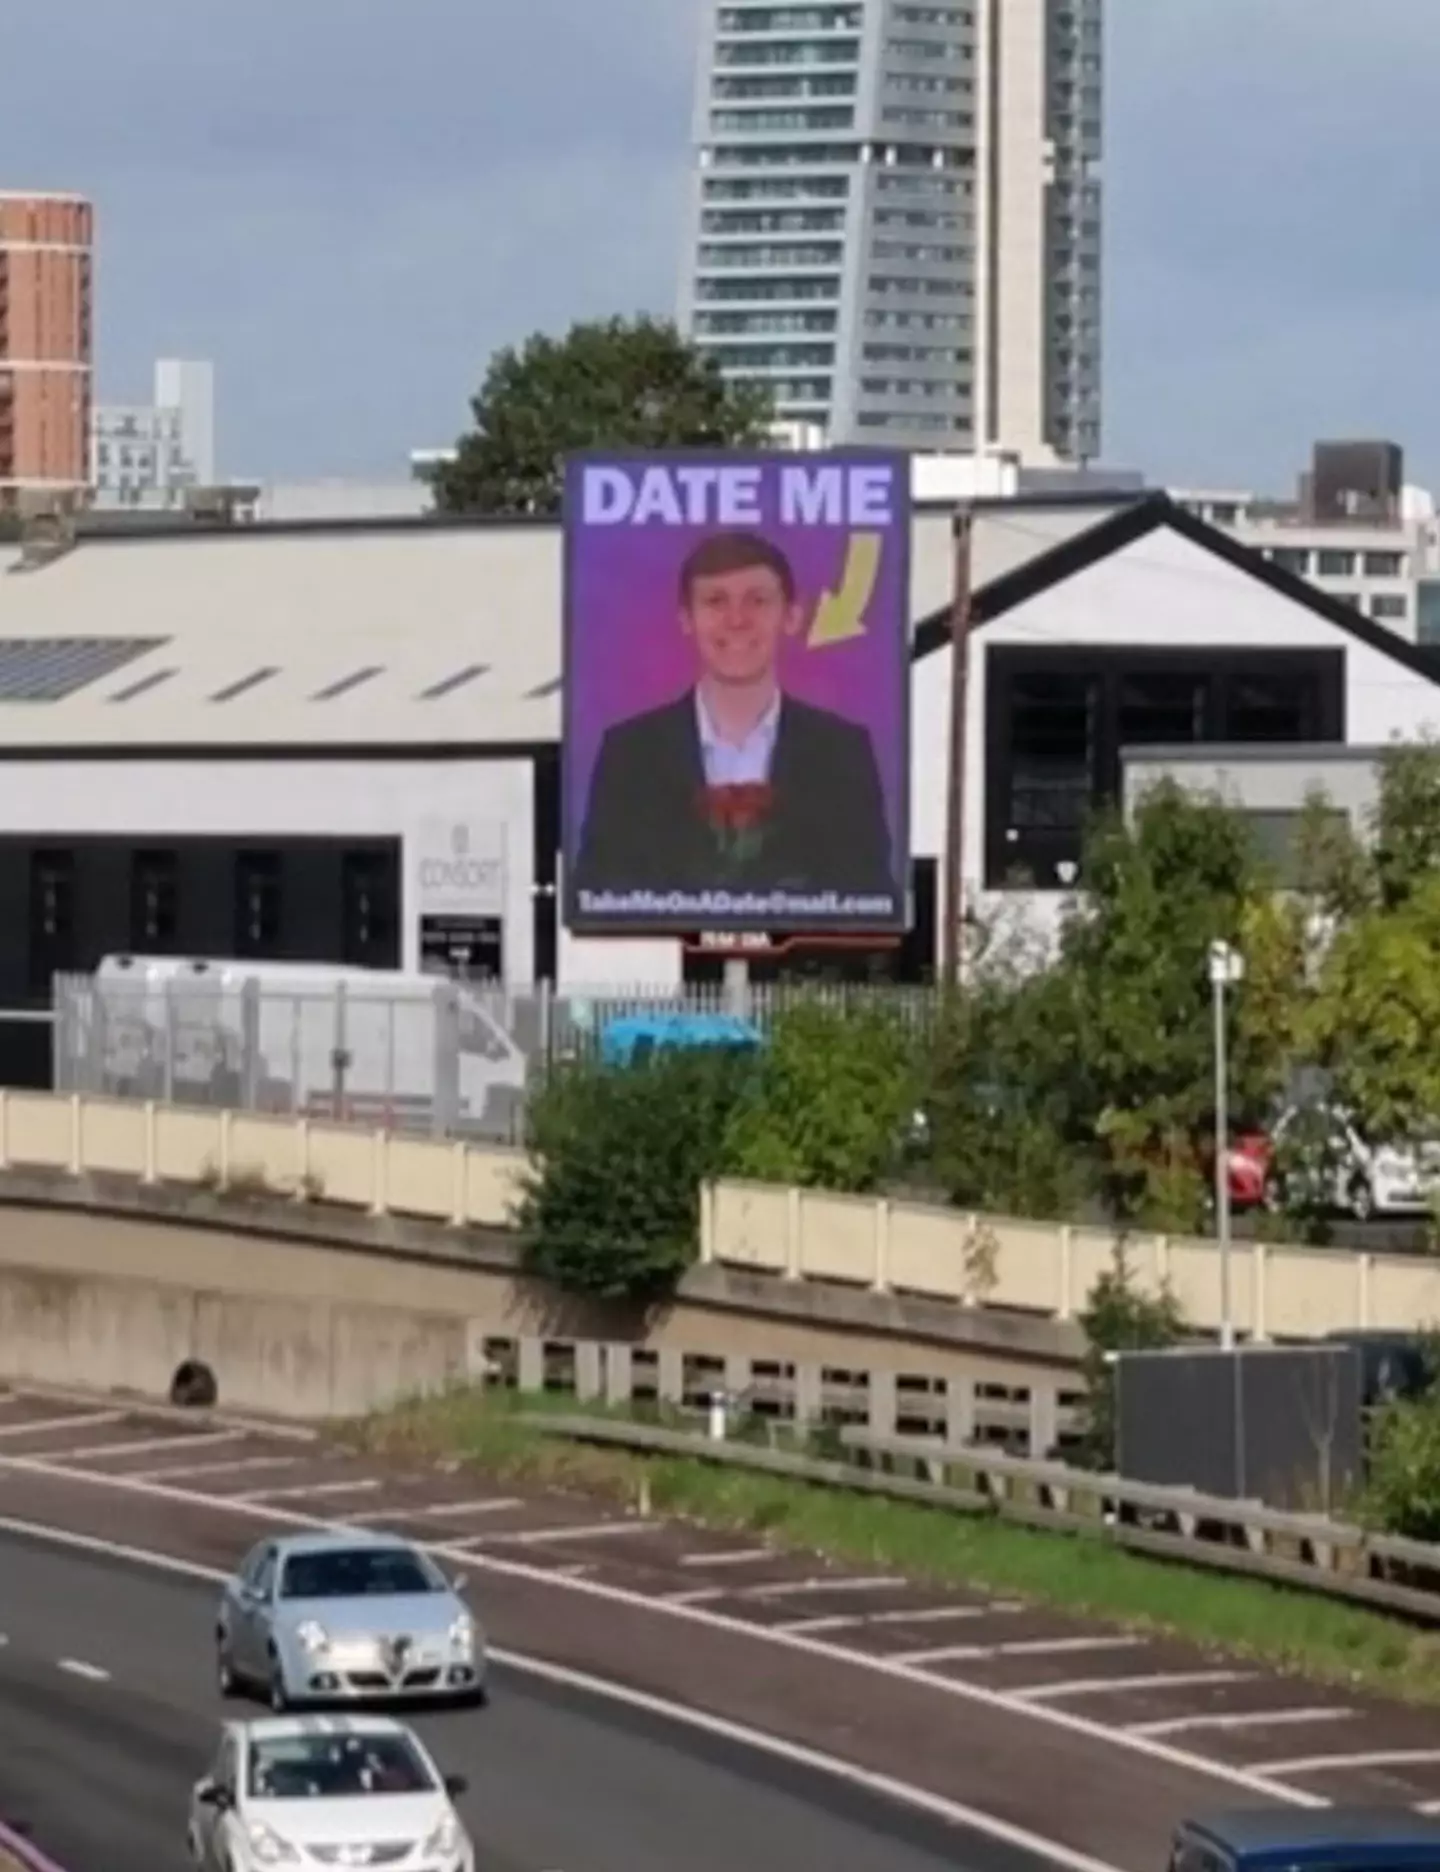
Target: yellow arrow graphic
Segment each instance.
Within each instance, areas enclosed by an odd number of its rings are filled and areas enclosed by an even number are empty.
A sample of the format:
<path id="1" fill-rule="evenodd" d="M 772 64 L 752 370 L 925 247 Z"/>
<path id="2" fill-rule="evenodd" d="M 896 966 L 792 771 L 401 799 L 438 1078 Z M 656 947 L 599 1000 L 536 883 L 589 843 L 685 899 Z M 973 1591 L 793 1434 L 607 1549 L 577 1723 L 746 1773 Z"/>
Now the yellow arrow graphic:
<path id="1" fill-rule="evenodd" d="M 818 601 L 807 640 L 807 648 L 823 647 L 853 640 L 866 632 L 865 612 L 873 594 L 881 559 L 883 536 L 877 532 L 853 534 L 850 539 L 844 569 L 838 589 L 826 591 Z"/>

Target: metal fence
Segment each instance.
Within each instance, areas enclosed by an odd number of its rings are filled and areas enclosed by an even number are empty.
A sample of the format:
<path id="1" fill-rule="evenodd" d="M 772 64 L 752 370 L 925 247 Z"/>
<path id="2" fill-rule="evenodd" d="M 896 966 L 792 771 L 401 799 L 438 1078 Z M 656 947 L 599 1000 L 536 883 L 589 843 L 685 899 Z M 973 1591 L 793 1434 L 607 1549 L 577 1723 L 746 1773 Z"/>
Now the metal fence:
<path id="1" fill-rule="evenodd" d="M 601 987 L 556 992 L 548 983 L 524 988 L 436 977 L 371 990 L 345 982 L 302 990 L 257 982 L 217 966 L 212 973 L 158 981 L 57 975 L 53 1011 L 53 1085 L 57 1091 L 322 1117 L 511 1144 L 523 1138 L 526 1098 L 538 1075 L 554 1062 L 586 1055 L 612 1019 L 635 1014 L 715 1012 L 735 1007 L 724 989 Z M 764 1032 L 781 1012 L 805 998 L 833 1006 L 885 1006 L 911 1025 L 926 1026 L 939 1006 L 935 990 L 823 984 L 755 987 L 747 993 L 745 1013 Z"/>

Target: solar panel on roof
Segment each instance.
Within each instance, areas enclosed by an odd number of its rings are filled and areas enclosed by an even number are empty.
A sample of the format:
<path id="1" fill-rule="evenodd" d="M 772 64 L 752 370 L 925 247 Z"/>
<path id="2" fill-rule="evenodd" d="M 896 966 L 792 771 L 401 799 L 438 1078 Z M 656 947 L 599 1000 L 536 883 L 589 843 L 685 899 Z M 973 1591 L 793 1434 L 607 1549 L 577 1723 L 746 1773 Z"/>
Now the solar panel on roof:
<path id="1" fill-rule="evenodd" d="M 169 643 L 169 638 L 75 638 L 0 638 L 0 701 L 59 701 L 112 674 L 143 655 Z"/>
<path id="2" fill-rule="evenodd" d="M 464 668 L 442 679 L 420 693 L 420 699 L 436 699 L 472 681 L 489 670 L 490 666 L 485 664 L 476 664 Z"/>

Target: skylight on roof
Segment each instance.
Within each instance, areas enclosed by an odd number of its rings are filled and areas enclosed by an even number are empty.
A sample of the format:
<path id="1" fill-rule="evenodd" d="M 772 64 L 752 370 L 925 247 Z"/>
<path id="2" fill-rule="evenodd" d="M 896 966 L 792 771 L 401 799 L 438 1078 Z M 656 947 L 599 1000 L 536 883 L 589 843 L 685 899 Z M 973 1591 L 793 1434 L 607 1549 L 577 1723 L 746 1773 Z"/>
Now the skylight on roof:
<path id="1" fill-rule="evenodd" d="M 211 695 L 208 699 L 213 703 L 227 702 L 256 687 L 279 673 L 278 666 L 265 666 L 255 670 Z"/>
<path id="2" fill-rule="evenodd" d="M 112 694 L 108 699 L 112 703 L 126 702 L 152 690 L 175 676 L 179 671 L 174 667 L 168 667 L 149 673 Z"/>
<path id="3" fill-rule="evenodd" d="M 491 666 L 484 664 L 476 664 L 463 668 L 444 678 L 421 692 L 419 699 L 434 699 L 444 696 L 469 683 L 487 672 Z"/>
<path id="4" fill-rule="evenodd" d="M 145 654 L 169 643 L 169 638 L 74 638 L 0 638 L 0 701 L 59 701 L 115 672 Z"/>
<path id="5" fill-rule="evenodd" d="M 311 701 L 324 701 L 336 698 L 371 680 L 383 671 L 383 666 L 364 666 L 332 682 L 309 697 Z"/>

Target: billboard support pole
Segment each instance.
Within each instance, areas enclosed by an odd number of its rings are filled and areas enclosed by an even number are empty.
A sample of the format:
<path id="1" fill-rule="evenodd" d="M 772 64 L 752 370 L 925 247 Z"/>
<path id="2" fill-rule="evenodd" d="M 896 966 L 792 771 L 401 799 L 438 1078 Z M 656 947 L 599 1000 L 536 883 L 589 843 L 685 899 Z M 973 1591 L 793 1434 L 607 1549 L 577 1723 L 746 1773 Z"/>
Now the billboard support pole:
<path id="1" fill-rule="evenodd" d="M 968 507 L 959 508 L 953 520 L 954 555 L 951 624 L 952 661 L 947 769 L 947 807 L 942 942 L 942 981 L 947 988 L 955 988 L 960 981 L 962 933 L 965 913 L 963 880 L 967 758 L 969 647 L 972 617 L 972 555 L 973 517 Z"/>
<path id="2" fill-rule="evenodd" d="M 750 964 L 745 955 L 726 957 L 723 975 L 723 999 L 726 1012 L 740 1019 L 748 1019 L 750 1011 Z"/>

